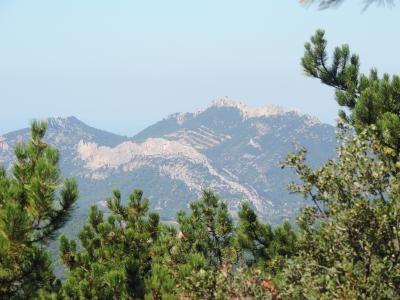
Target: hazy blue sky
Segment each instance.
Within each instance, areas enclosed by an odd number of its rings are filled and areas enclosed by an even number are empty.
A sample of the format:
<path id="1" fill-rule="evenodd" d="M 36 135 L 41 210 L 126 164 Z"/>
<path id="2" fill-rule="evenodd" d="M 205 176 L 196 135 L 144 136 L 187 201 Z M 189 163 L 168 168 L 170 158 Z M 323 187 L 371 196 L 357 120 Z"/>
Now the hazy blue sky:
<path id="1" fill-rule="evenodd" d="M 362 14 L 361 0 L 351 0 L 337 9 L 318 11 L 315 7 L 304 8 L 295 0 L 241 0 L 203 0 L 199 1 L 177 0 L 142 1 L 124 0 L 0 0 L 0 133 L 25 127 L 32 118 L 74 115 L 93 126 L 126 135 L 131 135 L 169 114 L 180 111 L 191 111 L 204 107 L 212 100 L 226 95 L 254 106 L 273 103 L 311 113 L 326 122 L 334 123 L 337 107 L 333 99 L 333 91 L 304 76 L 299 64 L 304 44 L 317 28 L 325 28 L 330 46 L 349 42 L 353 51 L 360 54 L 363 71 L 375 66 L 381 71 L 400 74 L 399 6 L 392 9 L 373 6 Z"/>

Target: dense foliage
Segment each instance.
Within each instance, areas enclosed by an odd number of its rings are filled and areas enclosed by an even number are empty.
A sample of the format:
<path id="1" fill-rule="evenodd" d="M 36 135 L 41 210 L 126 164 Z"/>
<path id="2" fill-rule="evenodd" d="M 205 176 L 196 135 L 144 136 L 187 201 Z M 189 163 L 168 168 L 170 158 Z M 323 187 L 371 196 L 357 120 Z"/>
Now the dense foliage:
<path id="1" fill-rule="evenodd" d="M 289 156 L 287 164 L 294 168 L 302 181 L 302 184 L 294 184 L 289 188 L 294 192 L 301 193 L 307 198 L 311 199 L 314 205 L 303 210 L 298 219 L 299 230 L 298 235 L 298 251 L 285 270 L 285 294 L 293 298 L 344 299 L 362 298 L 367 299 L 397 299 L 400 288 L 400 213 L 399 177 L 396 175 L 398 167 L 374 155 L 371 146 L 375 141 L 368 140 L 364 132 L 355 137 L 350 133 L 344 133 L 344 143 L 338 151 L 338 158 L 334 161 L 329 161 L 320 168 L 312 170 L 305 163 L 305 151 Z"/>
<path id="2" fill-rule="evenodd" d="M 400 283 L 400 182 L 399 165 L 400 99 L 400 80 L 398 76 L 391 77 L 386 74 L 380 79 L 376 70 L 372 70 L 369 77 L 359 73 L 359 60 L 357 55 L 351 55 L 347 45 L 335 49 L 332 62 L 329 66 L 326 50 L 326 42 L 323 31 L 318 31 L 305 46 L 306 51 L 302 61 L 306 73 L 335 88 L 337 102 L 347 110 L 340 113 L 339 136 L 342 140 L 336 159 L 328 161 L 321 167 L 313 170 L 305 163 L 305 150 L 288 157 L 286 164 L 295 169 L 302 183 L 289 186 L 292 192 L 300 193 L 312 201 L 312 206 L 304 208 L 298 219 L 298 252 L 288 263 L 284 278 L 285 295 L 292 298 L 345 299 L 393 299 L 399 297 Z"/>
<path id="3" fill-rule="evenodd" d="M 177 226 L 160 225 L 158 215 L 148 212 L 148 200 L 143 198 L 141 190 L 136 190 L 130 195 L 127 207 L 122 205 L 119 191 L 114 191 L 114 198 L 107 202 L 111 213 L 106 219 L 96 207 L 92 208 L 89 218 L 89 223 L 85 225 L 79 236 L 83 250 L 79 251 L 75 242 L 62 237 L 61 241 L 60 256 L 69 270 L 67 279 L 63 287 L 62 296 L 71 299 L 134 299 L 138 298 L 159 299 L 193 298 L 200 299 L 221 299 L 235 297 L 269 297 L 274 290 L 271 282 L 263 275 L 263 269 L 259 268 L 256 274 L 252 274 L 251 269 L 244 262 L 265 264 L 268 260 L 278 256 L 285 257 L 293 244 L 292 240 L 288 241 L 282 235 L 280 229 L 273 230 L 258 223 L 257 218 L 252 210 L 245 204 L 242 210 L 242 225 L 237 228 L 241 233 L 239 239 L 236 233 L 236 229 L 224 203 L 210 191 L 204 191 L 201 198 L 191 204 L 190 213 L 180 212 L 177 217 Z M 259 245 L 257 250 L 243 229 L 253 227 L 263 244 Z M 263 253 L 263 256 L 255 255 L 250 259 L 245 258 L 245 250 Z M 285 225 L 282 232 L 290 232 L 293 238 L 295 234 L 290 231 L 289 225 Z"/>
<path id="4" fill-rule="evenodd" d="M 64 237 L 61 238 L 60 255 L 68 270 L 68 277 L 63 288 L 63 296 L 73 299 L 95 299 L 99 297 L 103 299 L 122 299 L 130 296 L 140 298 L 144 297 L 144 279 L 151 269 L 151 246 L 157 242 L 160 228 L 158 214 L 148 214 L 148 200 L 142 198 L 142 191 L 136 190 L 130 195 L 128 206 L 122 206 L 120 192 L 115 190 L 113 199 L 108 200 L 108 207 L 112 213 L 106 218 L 96 207 L 92 207 L 89 217 L 89 222 L 82 230 L 79 236 L 83 250 L 78 252 L 76 243 Z"/>
<path id="5" fill-rule="evenodd" d="M 68 219 L 73 205 L 78 195 L 77 186 L 74 180 L 66 179 L 61 187 L 60 173 L 57 165 L 59 157 L 57 150 L 44 143 L 43 139 L 46 129 L 46 124 L 42 122 L 33 122 L 31 128 L 32 137 L 29 143 L 18 145 L 15 151 L 16 161 L 12 170 L 12 175 L 7 176 L 6 170 L 0 168 L 0 298 L 24 299 L 38 297 L 39 294 L 56 290 L 59 284 L 53 275 L 50 257 L 44 247 L 45 243 L 53 238 L 58 229 L 62 227 Z"/>

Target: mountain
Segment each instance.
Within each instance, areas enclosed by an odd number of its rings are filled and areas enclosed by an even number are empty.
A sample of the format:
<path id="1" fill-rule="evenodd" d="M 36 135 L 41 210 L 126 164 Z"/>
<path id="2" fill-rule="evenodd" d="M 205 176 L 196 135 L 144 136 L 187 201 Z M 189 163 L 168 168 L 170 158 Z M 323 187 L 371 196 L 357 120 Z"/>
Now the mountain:
<path id="1" fill-rule="evenodd" d="M 253 108 L 225 97 L 213 102 L 206 109 L 191 113 L 178 113 L 170 116 L 145 129 L 133 137 L 124 137 L 90 127 L 73 117 L 63 118 L 49 118 L 46 141 L 60 149 L 62 174 L 67 177 L 72 176 L 78 179 L 81 194 L 75 218 L 85 215 L 89 206 L 96 203 L 102 205 L 114 188 L 120 188 L 123 194 L 127 195 L 134 188 L 142 188 L 151 202 L 152 208 L 159 211 L 163 219 L 172 219 L 179 209 L 186 209 L 189 203 L 198 197 L 202 189 L 211 188 L 227 201 L 231 211 L 236 211 L 242 200 L 249 201 L 262 217 L 277 222 L 282 218 L 292 218 L 303 203 L 300 198 L 287 192 L 287 184 L 294 179 L 292 171 L 280 169 L 280 164 L 288 154 L 303 146 L 308 149 L 310 164 L 318 165 L 334 155 L 336 145 L 335 130 L 333 126 L 319 122 L 316 118 L 294 111 L 287 110 L 275 105 Z M 18 142 L 26 140 L 29 136 L 29 129 L 24 129 L 0 136 L 0 163 L 9 168 L 13 161 L 13 149 Z"/>

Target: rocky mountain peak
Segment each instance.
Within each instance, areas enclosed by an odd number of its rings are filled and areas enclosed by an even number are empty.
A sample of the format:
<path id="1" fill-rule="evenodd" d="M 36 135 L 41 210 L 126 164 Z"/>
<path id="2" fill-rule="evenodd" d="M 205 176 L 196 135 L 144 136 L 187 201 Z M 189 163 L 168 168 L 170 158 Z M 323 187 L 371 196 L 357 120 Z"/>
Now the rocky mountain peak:
<path id="1" fill-rule="evenodd" d="M 69 116 L 67 117 L 51 117 L 46 119 L 47 125 L 49 129 L 64 129 L 72 125 L 76 125 L 83 124 L 80 120 L 73 116 Z"/>
<path id="2" fill-rule="evenodd" d="M 281 115 L 285 113 L 285 109 L 280 106 L 272 104 L 268 104 L 260 107 L 251 107 L 247 105 L 242 102 L 234 100 L 226 96 L 212 101 L 206 110 L 212 108 L 222 108 L 227 107 L 232 108 L 239 109 L 244 119 L 262 117 L 266 117 L 276 115 Z"/>

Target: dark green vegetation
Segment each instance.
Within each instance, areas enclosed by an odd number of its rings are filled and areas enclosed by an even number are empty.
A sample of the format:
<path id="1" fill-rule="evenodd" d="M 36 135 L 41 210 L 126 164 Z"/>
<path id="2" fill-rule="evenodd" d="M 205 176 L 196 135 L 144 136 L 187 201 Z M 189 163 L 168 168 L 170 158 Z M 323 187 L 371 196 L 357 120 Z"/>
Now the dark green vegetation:
<path id="1" fill-rule="evenodd" d="M 46 294 L 59 288 L 60 283 L 55 278 L 53 274 L 50 257 L 44 247 L 45 243 L 55 237 L 56 231 L 65 224 L 70 214 L 72 206 L 78 196 L 77 186 L 74 180 L 70 179 L 64 181 L 61 187 L 60 173 L 57 165 L 59 157 L 57 150 L 44 143 L 43 139 L 46 129 L 46 124 L 41 122 L 34 122 L 31 127 L 31 141 L 27 144 L 21 144 L 15 149 L 16 160 L 11 176 L 7 176 L 4 169 L 0 169 L 0 298 L 8 298 L 25 299 L 35 295 Z"/>
<path id="2" fill-rule="evenodd" d="M 399 299 L 400 281 L 400 77 L 385 75 L 380 77 L 375 69 L 367 76 L 359 73 L 359 57 L 350 53 L 348 46 L 337 47 L 330 63 L 326 49 L 327 44 L 323 31 L 318 31 L 306 45 L 302 64 L 307 74 L 336 89 L 336 100 L 343 108 L 338 126 L 341 145 L 337 150 L 337 157 L 315 170 L 306 163 L 306 149 L 288 156 L 284 166 L 294 169 L 299 179 L 288 187 L 291 191 L 302 195 L 309 201 L 298 216 L 296 230 L 287 223 L 277 227 L 261 223 L 251 205 L 243 202 L 236 223 L 228 212 L 227 204 L 209 190 L 204 191 L 200 199 L 191 203 L 189 211 L 177 213 L 177 226 L 162 225 L 158 215 L 149 211 L 149 202 L 140 190 L 134 190 L 125 206 L 118 190 L 113 192 L 113 197 L 106 202 L 109 210 L 106 214 L 93 206 L 88 221 L 79 234 L 79 244 L 75 241 L 62 236 L 59 254 L 68 271 L 64 283 L 56 282 L 41 242 L 49 239 L 66 219 L 70 207 L 77 195 L 75 183 L 67 180 L 58 209 L 53 205 L 58 184 L 57 153 L 41 141 L 44 134 L 44 126 L 36 123 L 32 126 L 32 140 L 28 146 L 16 148 L 17 162 L 12 176 L 8 177 L 2 170 L 0 185 L 0 268 L 0 296 L 4 298 L 27 298 L 92 299 L 370 299 Z"/>
<path id="3" fill-rule="evenodd" d="M 241 295 L 251 297 L 269 295 L 269 291 L 253 283 L 252 275 L 247 275 L 252 284 L 236 285 L 244 278 L 238 278 L 251 270 L 244 263 L 261 262 L 264 257 L 280 258 L 292 253 L 295 242 L 295 236 L 291 231 L 289 225 L 273 230 L 268 226 L 260 225 L 254 213 L 245 205 L 241 217 L 242 222 L 236 229 L 225 204 L 209 191 L 205 191 L 199 201 L 193 202 L 189 214 L 182 212 L 178 214 L 178 227 L 171 227 L 160 224 L 158 214 L 148 213 L 148 200 L 143 198 L 141 190 L 136 190 L 130 195 L 127 207 L 121 205 L 120 191 L 114 191 L 114 197 L 108 201 L 108 207 L 113 213 L 106 218 L 96 208 L 92 208 L 89 218 L 89 222 L 80 233 L 80 241 L 83 247 L 82 251 L 76 251 L 76 243 L 63 237 L 61 241 L 60 255 L 68 269 L 68 276 L 62 290 L 62 296 L 75 299 L 93 299 L 100 296 L 106 299 L 121 299 L 138 298 L 159 299 L 194 298 L 204 299 L 227 298 Z M 260 245 L 247 235 L 247 228 L 253 228 L 255 233 L 260 240 Z M 243 257 L 243 250 L 249 251 L 248 259 Z M 233 271 L 240 267 L 244 270 Z M 285 233 L 291 233 L 290 238 Z"/>

